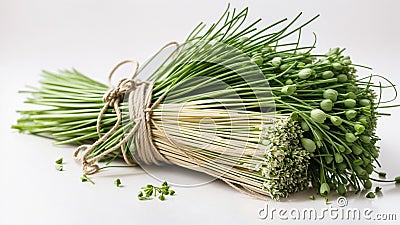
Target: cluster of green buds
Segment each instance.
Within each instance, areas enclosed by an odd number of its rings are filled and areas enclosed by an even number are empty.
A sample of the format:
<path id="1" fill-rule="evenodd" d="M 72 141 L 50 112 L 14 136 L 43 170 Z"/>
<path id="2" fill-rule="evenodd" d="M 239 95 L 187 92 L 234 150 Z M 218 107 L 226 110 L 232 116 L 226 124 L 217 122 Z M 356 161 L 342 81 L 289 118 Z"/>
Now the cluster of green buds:
<path id="1" fill-rule="evenodd" d="M 274 125 L 269 127 L 264 131 L 265 135 L 262 144 L 267 147 L 264 162 L 259 171 L 265 180 L 263 184 L 263 189 L 269 192 L 271 197 L 274 199 L 278 199 L 281 197 L 286 197 L 291 193 L 293 193 L 303 189 L 309 184 L 309 179 L 307 174 L 310 157 L 308 152 L 302 147 L 300 142 L 303 132 L 298 122 L 289 116 L 274 120 Z"/>
<path id="2" fill-rule="evenodd" d="M 337 82 L 333 85 L 326 84 L 322 83 L 316 90 L 310 93 L 315 94 L 320 93 L 319 107 L 314 104 L 310 104 L 313 108 L 310 112 L 311 121 L 307 122 L 314 129 L 309 129 L 308 133 L 304 134 L 314 139 L 318 150 L 315 156 L 320 158 L 320 165 L 316 165 L 309 167 L 316 172 L 313 182 L 315 186 L 319 186 L 319 194 L 326 196 L 332 189 L 337 191 L 340 195 L 345 195 L 347 190 L 346 186 L 349 185 L 358 192 L 361 188 L 370 189 L 372 185 L 370 179 L 370 174 L 374 172 L 374 167 L 373 162 L 376 161 L 379 155 L 379 148 L 375 145 L 378 138 L 375 134 L 376 120 L 377 116 L 374 103 L 376 97 L 374 93 L 370 88 L 359 81 L 356 76 L 356 72 L 349 57 L 341 55 L 343 50 L 334 48 L 313 64 L 318 65 L 317 76 L 324 80 L 336 78 Z M 316 101 L 319 96 L 315 96 Z"/>
<path id="3" fill-rule="evenodd" d="M 360 81 L 356 75 L 356 70 L 352 64 L 350 57 L 342 55 L 344 49 L 334 48 L 322 56 L 314 56 L 307 52 L 303 53 L 299 51 L 290 52 L 286 50 L 278 51 L 279 48 L 266 45 L 261 49 L 250 54 L 254 62 L 258 64 L 269 82 L 272 93 L 279 98 L 276 102 L 276 113 L 288 113 L 297 112 L 300 117 L 300 125 L 305 134 L 301 139 L 301 144 L 311 155 L 312 159 L 310 164 L 309 173 L 313 186 L 318 189 L 320 194 L 326 196 L 332 190 L 336 190 L 341 195 L 345 194 L 349 185 L 357 191 L 370 188 L 370 175 L 374 170 L 373 162 L 377 160 L 379 153 L 379 149 L 375 144 L 379 138 L 375 134 L 377 114 L 375 110 L 375 103 L 376 95 L 369 87 L 368 83 Z"/>

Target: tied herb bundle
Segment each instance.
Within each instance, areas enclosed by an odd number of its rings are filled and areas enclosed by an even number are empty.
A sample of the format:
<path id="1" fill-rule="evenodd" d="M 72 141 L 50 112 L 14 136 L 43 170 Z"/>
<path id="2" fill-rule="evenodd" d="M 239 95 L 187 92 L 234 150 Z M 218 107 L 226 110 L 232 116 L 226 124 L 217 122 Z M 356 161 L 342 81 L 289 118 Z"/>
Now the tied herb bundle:
<path id="1" fill-rule="evenodd" d="M 77 150 L 84 150 L 83 164 L 89 174 L 98 170 L 96 160 L 109 162 L 117 158 L 124 158 L 127 163 L 170 163 L 196 170 L 218 177 L 236 189 L 256 196 L 285 197 L 306 187 L 310 182 L 325 197 L 331 189 L 336 189 L 340 195 L 345 195 L 348 185 L 357 190 L 371 186 L 370 175 L 374 170 L 379 151 L 376 145 L 378 138 L 374 133 L 379 105 L 371 88 L 377 86 L 369 80 L 358 79 L 350 58 L 342 55 L 342 50 L 335 48 L 325 55 L 311 55 L 314 46 L 300 46 L 301 29 L 316 18 L 292 29 L 300 15 L 281 28 L 277 29 L 285 20 L 279 21 L 262 29 L 257 29 L 258 20 L 245 27 L 247 9 L 237 12 L 228 9 L 217 22 L 204 32 L 205 25 L 201 23 L 194 29 L 185 42 L 164 61 L 150 76 L 151 91 L 142 96 L 149 97 L 150 112 L 144 115 L 149 118 L 148 122 L 138 122 L 136 117 L 132 117 L 131 96 L 125 95 L 128 101 L 122 101 L 124 93 L 120 94 L 118 100 L 102 98 L 108 87 L 85 76 L 76 71 L 62 71 L 58 74 L 43 72 L 42 87 L 28 92 L 32 94 L 27 103 L 48 106 L 52 109 L 20 111 L 23 116 L 13 127 L 21 131 L 54 139 L 57 144 L 90 143 Z M 142 124 L 150 136 L 150 145 L 154 145 L 157 160 L 152 160 L 138 142 L 137 124 Z M 298 35 L 298 40 L 294 42 L 284 40 L 293 35 Z M 101 142 L 93 141 L 106 136 Z M 132 79 L 135 89 L 138 82 Z"/>

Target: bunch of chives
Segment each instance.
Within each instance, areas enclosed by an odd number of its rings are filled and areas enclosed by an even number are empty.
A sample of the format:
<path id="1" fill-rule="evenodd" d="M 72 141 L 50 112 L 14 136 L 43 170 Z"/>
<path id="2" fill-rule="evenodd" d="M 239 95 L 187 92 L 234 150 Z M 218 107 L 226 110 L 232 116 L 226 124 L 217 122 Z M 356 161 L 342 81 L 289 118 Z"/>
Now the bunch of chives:
<path id="1" fill-rule="evenodd" d="M 152 102 L 163 96 L 170 96 L 154 111 L 152 129 L 156 146 L 165 157 L 183 166 L 194 168 L 201 165 L 203 171 L 222 178 L 247 191 L 278 198 L 306 187 L 309 179 L 324 197 L 334 188 L 343 196 L 349 185 L 357 191 L 371 186 L 370 175 L 375 170 L 379 149 L 376 145 L 378 138 L 374 133 L 380 103 L 373 91 L 373 87 L 386 88 L 357 77 L 355 67 L 348 56 L 343 56 L 343 50 L 334 48 L 324 55 L 314 55 L 310 52 L 316 46 L 300 46 L 301 29 L 316 18 L 292 29 L 300 15 L 282 27 L 284 19 L 262 29 L 256 29 L 258 20 L 245 27 L 248 9 L 226 11 L 208 30 L 203 32 L 205 25 L 201 23 L 192 32 L 179 50 L 156 70 L 149 79 L 155 82 Z M 50 110 L 20 111 L 25 116 L 13 127 L 22 131 L 55 139 L 57 144 L 90 142 L 97 138 L 96 119 L 102 105 L 102 98 L 107 86 L 92 80 L 75 71 L 63 71 L 58 74 L 43 72 L 42 88 L 31 91 L 33 97 L 28 99 L 27 103 L 49 106 Z M 197 139 L 205 134 L 194 131 L 200 120 L 191 118 L 180 123 L 165 123 L 164 118 L 168 118 L 168 110 L 177 106 L 194 115 L 199 111 L 219 122 L 208 132 L 214 135 L 209 141 L 211 150 L 200 146 Z M 247 128 L 238 122 L 238 130 L 225 130 L 223 125 L 233 120 L 212 117 L 227 110 L 226 106 L 251 113 L 242 118 L 251 121 Z M 96 155 L 118 143 L 124 135 L 124 131 L 133 126 L 125 116 L 123 125 L 105 142 L 98 146 L 92 154 Z M 241 61 L 220 45 L 233 47 L 248 56 L 258 69 L 247 65 L 237 66 Z M 195 83 L 202 77 L 210 78 L 209 87 L 221 81 L 227 87 L 209 91 L 205 94 L 195 92 L 204 82 Z M 106 132 L 116 121 L 115 114 L 109 109 L 102 119 L 102 133 Z M 232 156 L 232 152 L 221 151 L 221 145 L 233 147 L 217 138 L 234 139 L 239 155 Z M 236 141 L 250 141 L 255 146 L 268 146 L 260 155 L 258 147 L 249 150 Z M 298 34 L 298 41 L 284 43 L 287 37 Z M 120 151 L 103 158 L 110 161 L 120 156 Z M 241 97 L 233 102 L 231 98 L 224 98 L 230 94 Z M 266 79 L 256 78 L 259 70 Z M 246 138 L 241 139 L 242 129 L 246 130 Z M 265 120 L 271 125 L 264 129 Z M 189 137 L 191 142 L 181 144 Z M 297 175 L 290 178 L 290 171 Z M 122 103 L 121 108 L 126 109 L 127 105 Z M 272 107 L 276 109 L 276 114 L 271 112 Z M 248 82 L 247 77 L 253 77 Z M 240 76 L 234 74 L 239 71 Z"/>

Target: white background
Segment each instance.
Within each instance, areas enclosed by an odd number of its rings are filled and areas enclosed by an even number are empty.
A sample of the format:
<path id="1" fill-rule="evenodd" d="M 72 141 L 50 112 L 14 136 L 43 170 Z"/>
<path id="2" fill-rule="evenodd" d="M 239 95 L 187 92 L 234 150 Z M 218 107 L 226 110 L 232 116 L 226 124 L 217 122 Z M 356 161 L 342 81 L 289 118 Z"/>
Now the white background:
<path id="1" fill-rule="evenodd" d="M 309 221 L 283 221 L 276 218 L 272 221 L 258 219 L 257 211 L 264 206 L 265 202 L 240 194 L 218 181 L 202 186 L 191 188 L 174 187 L 178 194 L 164 202 L 156 200 L 142 202 L 137 200 L 136 195 L 140 187 L 148 183 L 160 183 L 138 169 L 114 169 L 94 176 L 95 185 L 80 182 L 80 166 L 71 157 L 73 147 L 54 147 L 49 140 L 17 133 L 9 128 L 19 116 L 14 111 L 25 107 L 22 102 L 25 96 L 16 93 L 26 85 L 37 83 L 41 69 L 54 71 L 73 67 L 94 78 L 103 81 L 111 68 L 118 62 L 129 57 L 143 61 L 166 43 L 174 40 L 182 41 L 199 21 L 212 22 L 226 9 L 227 1 L 204 0 L 200 1 L 112 1 L 90 0 L 46 1 L 0 0 L 0 91 L 1 95 L 0 138 L 1 142 L 0 181 L 0 224 L 189 224 L 223 224 L 314 223 Z M 303 21 L 321 13 L 320 18 L 304 31 L 304 42 L 312 40 L 312 30 L 318 35 L 317 52 L 324 52 L 330 47 L 346 47 L 354 63 L 372 66 L 375 72 L 384 75 L 400 85 L 400 43 L 400 4 L 396 1 L 260 1 L 231 1 L 232 6 L 240 8 L 250 6 L 250 18 L 264 18 L 262 24 L 266 25 L 285 17 L 293 18 L 300 11 L 304 12 Z M 378 132 L 383 140 L 380 144 L 382 151 L 380 160 L 389 178 L 399 174 L 400 151 L 398 142 L 400 113 L 400 108 L 390 110 L 392 117 L 382 118 L 379 122 Z M 364 198 L 365 193 L 348 196 L 349 207 L 370 208 L 377 213 L 396 213 L 400 221 L 400 188 L 391 183 L 383 186 L 383 195 L 373 200 Z M 307 198 L 314 191 L 310 190 L 295 195 L 279 202 L 268 201 L 270 207 L 296 208 L 315 207 L 319 209 L 327 207 L 321 197 L 312 202 Z M 61 156 L 66 160 L 65 171 L 60 173 L 54 169 L 54 160 Z M 118 176 L 125 186 L 117 189 L 112 182 Z M 344 222 L 325 219 L 324 223 Z M 330 196 L 334 207 L 336 196 Z M 177 176 L 189 176 L 184 171 Z M 364 75 L 368 75 L 369 71 L 359 71 Z"/>

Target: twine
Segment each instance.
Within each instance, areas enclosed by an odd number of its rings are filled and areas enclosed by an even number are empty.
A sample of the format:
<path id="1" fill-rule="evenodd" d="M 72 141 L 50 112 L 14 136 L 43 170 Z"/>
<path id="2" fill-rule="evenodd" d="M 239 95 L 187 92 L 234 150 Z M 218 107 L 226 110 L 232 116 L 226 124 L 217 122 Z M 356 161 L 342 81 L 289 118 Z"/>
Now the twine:
<path id="1" fill-rule="evenodd" d="M 74 158 L 82 161 L 82 167 L 83 173 L 88 175 L 96 173 L 99 169 L 97 161 L 107 155 L 121 148 L 125 162 L 129 165 L 137 165 L 137 161 L 147 164 L 153 164 L 157 165 L 164 164 L 169 164 L 168 160 L 163 157 L 155 147 L 152 141 L 152 137 L 150 128 L 151 112 L 163 99 L 162 95 L 151 107 L 152 90 L 154 86 L 154 82 L 146 81 L 142 82 L 136 79 L 139 67 L 139 63 L 134 60 L 125 60 L 116 65 L 110 73 L 108 77 L 109 86 L 109 90 L 104 94 L 103 99 L 104 105 L 99 113 L 96 126 L 99 139 L 92 144 L 85 144 L 78 147 L 74 153 Z M 91 152 L 99 145 L 108 139 L 118 128 L 122 120 L 122 114 L 119 105 L 126 94 L 130 94 L 128 103 L 130 120 L 134 123 L 133 127 L 118 144 L 104 151 L 100 154 L 96 156 L 90 156 Z M 130 63 L 136 64 L 134 73 L 130 79 L 126 78 L 121 79 L 115 87 L 112 86 L 111 81 L 112 77 L 117 69 L 123 65 Z M 109 107 L 113 107 L 117 116 L 117 121 L 111 129 L 102 136 L 100 132 L 102 117 Z M 124 146 L 136 133 L 135 143 L 136 147 L 136 152 L 135 156 L 128 155 Z M 83 152 L 82 157 L 79 157 L 79 152 Z"/>

